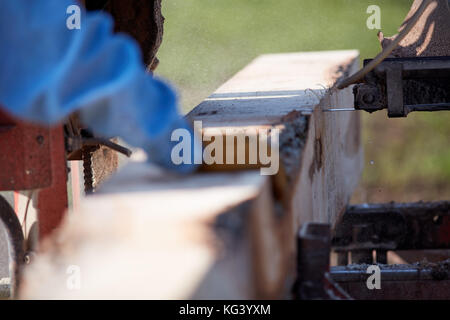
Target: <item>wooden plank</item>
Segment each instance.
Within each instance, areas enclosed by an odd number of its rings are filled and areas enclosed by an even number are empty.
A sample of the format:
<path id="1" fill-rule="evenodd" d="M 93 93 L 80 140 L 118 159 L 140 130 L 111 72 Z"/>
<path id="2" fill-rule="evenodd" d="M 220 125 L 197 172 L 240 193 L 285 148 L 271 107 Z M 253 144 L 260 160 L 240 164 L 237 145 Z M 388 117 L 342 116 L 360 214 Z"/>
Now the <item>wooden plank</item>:
<path id="1" fill-rule="evenodd" d="M 174 176 L 143 164 L 131 163 L 101 187 L 102 192 L 86 199 L 65 223 L 62 229 L 46 245 L 44 251 L 26 271 L 20 292 L 22 298 L 198 298 L 245 299 L 286 297 L 292 284 L 295 265 L 295 234 L 300 224 L 309 221 L 334 222 L 349 199 L 359 177 L 362 165 L 362 154 L 359 136 L 359 115 L 355 113 L 323 113 L 322 108 L 349 106 L 352 102 L 351 88 L 341 91 L 323 89 L 333 86 L 342 74 L 352 72 L 357 67 L 358 55 L 354 50 L 333 52 L 269 55 L 260 57 L 230 80 L 208 99 L 189 114 L 191 121 L 202 120 L 204 136 L 243 134 L 259 135 L 266 129 L 280 129 L 280 171 L 274 177 L 262 176 L 259 170 L 204 173 L 186 176 Z M 67 281 L 74 280 L 66 273 L 70 266 L 80 267 L 82 287 L 78 290 L 68 290 Z M 211 170 L 229 170 L 257 168 L 262 164 L 250 165 L 212 165 Z"/>
<path id="2" fill-rule="evenodd" d="M 335 223 L 356 187 L 362 170 L 363 156 L 360 138 L 360 121 L 358 112 L 324 113 L 322 109 L 353 107 L 352 87 L 337 92 L 334 86 L 340 77 L 356 71 L 358 67 L 358 52 L 352 50 L 264 55 L 258 58 L 228 81 L 206 100 L 187 115 L 191 121 L 202 121 L 203 135 L 208 139 L 222 133 L 225 151 L 229 142 L 226 137 L 232 135 L 258 135 L 260 130 L 275 128 L 280 129 L 280 155 L 281 169 L 275 178 L 275 187 L 280 199 L 291 213 L 293 221 L 292 227 L 296 230 L 302 222 L 309 221 Z M 243 169 L 262 166 L 259 162 L 255 166 L 219 164 L 208 165 L 204 169 L 214 171 Z M 245 148 L 248 155 L 249 146 Z"/>
<path id="3" fill-rule="evenodd" d="M 43 252 L 26 271 L 20 292 L 23 299 L 130 298 L 169 299 L 196 298 L 200 299 L 223 298 L 251 299 L 277 297 L 280 291 L 279 254 L 270 254 L 270 260 L 265 260 L 268 242 L 260 246 L 261 230 L 267 235 L 273 231 L 274 214 L 269 179 L 254 171 L 220 174 L 203 174 L 182 177 L 168 174 L 142 163 L 131 163 L 102 187 L 102 192 L 81 202 L 79 210 L 71 214 L 58 234 L 45 244 Z M 66 282 L 74 280 L 69 270 L 80 270 L 80 290 L 69 290 Z"/>
<path id="4" fill-rule="evenodd" d="M 191 119 L 202 120 L 205 127 L 221 127 L 278 124 L 281 117 L 294 110 L 309 113 L 317 106 L 319 100 L 325 96 L 328 88 L 332 87 L 343 72 L 349 72 L 348 68 L 357 64 L 358 52 L 351 49 L 351 51 L 331 51 L 300 53 L 276 54 L 263 55 L 257 58 L 219 88 L 208 98 L 188 114 Z"/>

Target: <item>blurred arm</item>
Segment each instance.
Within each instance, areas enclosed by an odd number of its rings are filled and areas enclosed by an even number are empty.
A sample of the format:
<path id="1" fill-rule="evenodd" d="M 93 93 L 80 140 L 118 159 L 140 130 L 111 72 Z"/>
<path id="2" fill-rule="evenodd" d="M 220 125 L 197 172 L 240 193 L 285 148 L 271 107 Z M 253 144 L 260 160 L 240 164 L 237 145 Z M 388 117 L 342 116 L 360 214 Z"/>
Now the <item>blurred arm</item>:
<path id="1" fill-rule="evenodd" d="M 67 0 L 42 0 L 38 1 L 16 0 L 13 1 L 0 1 L 0 41 L 2 48 L 0 52 L 0 103 L 11 113 L 23 119 L 35 122 L 49 124 L 60 122 L 72 112 L 79 110 L 83 123 L 96 133 L 103 136 L 119 136 L 132 145 L 143 148 L 148 152 L 150 160 L 165 167 L 187 170 L 192 168 L 174 166 L 170 160 L 170 153 L 173 143 L 170 143 L 170 135 L 175 128 L 189 128 L 178 112 L 175 93 L 167 84 L 146 74 L 137 44 L 130 38 L 124 35 L 113 34 L 113 23 L 109 16 L 99 12 L 89 13 L 81 12 L 81 29 L 68 30 L 66 21 L 70 14 L 66 13 L 67 7 L 78 2 Z"/>

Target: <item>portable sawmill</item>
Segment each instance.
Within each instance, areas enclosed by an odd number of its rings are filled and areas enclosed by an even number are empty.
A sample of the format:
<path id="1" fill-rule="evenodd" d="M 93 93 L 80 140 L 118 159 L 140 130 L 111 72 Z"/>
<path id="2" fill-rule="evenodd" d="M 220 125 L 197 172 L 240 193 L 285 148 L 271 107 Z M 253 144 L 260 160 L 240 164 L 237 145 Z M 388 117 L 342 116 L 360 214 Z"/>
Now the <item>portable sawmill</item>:
<path id="1" fill-rule="evenodd" d="M 450 250 L 450 201 L 433 202 L 345 205 L 346 209 L 333 231 L 327 223 L 305 223 L 297 234 L 296 279 L 291 285 L 293 297 L 299 299 L 388 299 L 404 298 L 419 299 L 450 299 L 450 263 L 388 265 L 387 252 L 397 250 Z M 32 262 L 39 243 L 59 227 L 69 203 L 67 181 L 70 170 L 66 161 L 82 161 L 85 194 L 94 193 L 98 185 L 116 171 L 118 166 L 117 152 L 128 156 L 132 153 L 115 139 L 96 136 L 81 123 L 77 114 L 71 115 L 65 123 L 55 128 L 41 127 L 15 119 L 0 109 L 0 150 L 8 150 L 0 154 L 0 191 L 5 192 L 0 195 L 0 221 L 7 233 L 8 268 L 11 280 L 7 283 L 0 282 L 0 298 L 3 291 L 13 295 L 20 278 L 21 267 Z M 381 32 L 377 35 L 383 50 L 375 57 L 365 57 L 362 68 L 354 74 L 347 74 L 331 90 L 338 91 L 353 86 L 353 106 L 323 109 L 324 113 L 355 112 L 362 110 L 370 113 L 386 109 L 388 118 L 407 117 L 410 112 L 450 112 L 450 0 L 415 0 L 397 35 L 387 39 Z M 144 63 L 151 74 L 158 65 L 157 52 L 162 40 L 164 18 L 161 13 L 161 0 L 146 1 L 142 0 L 123 1 L 119 0 L 81 0 L 87 10 L 103 10 L 110 13 L 115 21 L 115 31 L 127 33 L 137 40 L 142 50 Z M 37 219 L 28 228 L 24 228 L 25 217 L 17 217 L 19 193 L 27 195 L 28 201 L 25 205 L 25 212 L 34 200 L 37 204 Z M 367 265 L 379 265 L 384 282 L 382 290 L 366 292 Z M 326 146 L 316 143 L 311 152 L 321 155 Z M 309 169 L 311 177 L 322 164 L 312 162 Z M 337 266 L 330 266 L 330 256 L 334 252 L 337 257 Z"/>

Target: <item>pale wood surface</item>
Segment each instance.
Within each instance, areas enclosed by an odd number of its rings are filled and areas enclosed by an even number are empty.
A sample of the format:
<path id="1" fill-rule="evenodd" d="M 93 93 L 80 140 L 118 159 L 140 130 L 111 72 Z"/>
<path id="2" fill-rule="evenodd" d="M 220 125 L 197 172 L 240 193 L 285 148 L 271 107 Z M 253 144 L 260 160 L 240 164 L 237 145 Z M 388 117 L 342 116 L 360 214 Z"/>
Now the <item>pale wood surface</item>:
<path id="1" fill-rule="evenodd" d="M 219 88 L 216 92 L 187 115 L 191 121 L 201 120 L 203 124 L 203 135 L 212 136 L 221 132 L 226 136 L 225 130 L 232 130 L 233 134 L 245 134 L 250 130 L 273 128 L 281 128 L 281 163 L 286 172 L 281 171 L 278 176 L 282 188 L 280 192 L 287 207 L 291 209 L 297 222 L 291 226 L 296 230 L 301 222 L 310 221 L 335 223 L 357 184 L 362 170 L 363 156 L 360 138 L 360 120 L 358 112 L 323 113 L 321 109 L 353 107 L 352 87 L 339 91 L 332 89 L 341 75 L 356 72 L 359 63 L 357 50 L 262 55 Z M 297 130 L 303 117 L 306 122 L 305 137 L 293 139 L 302 140 L 299 145 L 288 141 Z M 249 166 L 238 166 L 212 165 L 212 170 L 244 168 Z M 281 180 L 290 180 L 289 184 Z"/>
<path id="2" fill-rule="evenodd" d="M 253 257 L 252 224 L 262 219 L 271 219 L 273 206 L 268 179 L 254 171 L 222 174 L 197 175 L 182 177 L 172 175 L 142 163 L 131 163 L 103 186 L 102 192 L 81 202 L 79 210 L 69 215 L 60 232 L 47 243 L 45 250 L 26 271 L 21 291 L 21 298 L 30 299 L 126 298 L 171 299 L 193 297 L 202 299 L 228 297 L 243 298 L 264 297 L 264 288 L 257 292 L 257 277 L 271 265 L 262 265 Z M 81 290 L 69 290 L 65 284 L 72 278 L 66 272 L 71 265 L 79 266 L 81 273 Z M 258 275 L 256 269 L 261 270 Z"/>
<path id="3" fill-rule="evenodd" d="M 225 127 L 257 125 L 278 124 L 281 117 L 295 110 L 310 113 L 318 104 L 319 100 L 325 96 L 328 88 L 334 85 L 338 76 L 340 76 L 340 67 L 346 67 L 358 58 L 358 51 L 333 51 L 263 55 L 257 58 L 218 89 L 208 98 L 188 114 L 189 118 L 203 121 L 205 127 L 211 128 L 216 127 Z"/>

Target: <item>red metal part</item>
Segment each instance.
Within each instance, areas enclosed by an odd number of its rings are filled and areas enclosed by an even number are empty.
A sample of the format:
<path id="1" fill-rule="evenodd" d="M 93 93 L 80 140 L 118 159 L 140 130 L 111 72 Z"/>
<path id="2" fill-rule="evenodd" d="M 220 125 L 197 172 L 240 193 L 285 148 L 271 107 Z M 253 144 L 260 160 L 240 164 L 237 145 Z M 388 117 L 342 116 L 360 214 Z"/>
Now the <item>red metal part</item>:
<path id="1" fill-rule="evenodd" d="M 64 144 L 63 128 L 59 126 L 50 130 L 50 149 L 52 178 L 52 184 L 47 188 L 40 190 L 38 197 L 38 209 L 39 231 L 40 240 L 49 235 L 53 230 L 59 226 L 63 218 L 65 212 L 68 206 L 67 187 L 67 168 Z"/>
<path id="2" fill-rule="evenodd" d="M 50 132 L 49 128 L 28 124 L 13 118 L 4 112 L 0 110 L 0 191 L 15 190 L 27 190 L 50 186 L 52 178 L 51 171 L 50 146 Z"/>
<path id="3" fill-rule="evenodd" d="M 38 214 L 40 239 L 42 239 L 49 235 L 54 229 L 58 227 L 68 206 L 67 187 L 67 167 L 66 163 L 63 130 L 62 126 L 52 128 L 26 123 L 14 118 L 0 109 L 0 191 L 10 191 L 38 189 Z"/>

